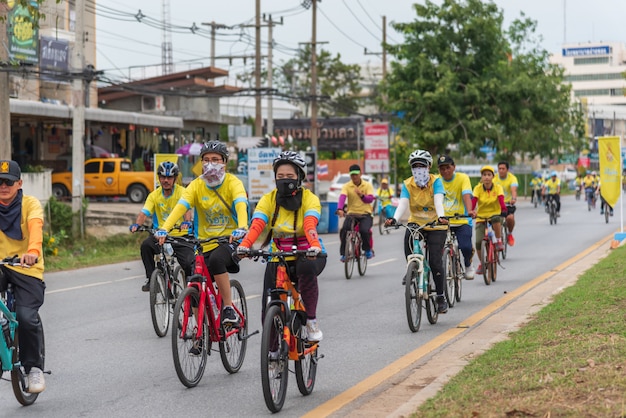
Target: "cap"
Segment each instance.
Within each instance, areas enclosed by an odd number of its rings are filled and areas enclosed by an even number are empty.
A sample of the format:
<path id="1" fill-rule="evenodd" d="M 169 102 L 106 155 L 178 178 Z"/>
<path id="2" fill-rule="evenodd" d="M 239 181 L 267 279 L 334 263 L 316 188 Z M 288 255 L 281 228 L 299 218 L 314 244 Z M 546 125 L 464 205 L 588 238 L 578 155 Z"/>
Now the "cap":
<path id="1" fill-rule="evenodd" d="M 381 184 L 388 184 L 388 180 L 386 178 L 381 180 Z"/>
<path id="2" fill-rule="evenodd" d="M 21 170 L 17 162 L 12 160 L 0 160 L 0 178 L 12 180 L 16 181 L 21 178 Z"/>
<path id="3" fill-rule="evenodd" d="M 438 166 L 450 164 L 448 165 L 455 165 L 454 162 L 454 161 L 450 156 L 446 155 L 442 155 L 438 158 L 437 163 L 438 161 Z"/>
<path id="4" fill-rule="evenodd" d="M 358 164 L 354 164 L 350 166 L 349 170 L 349 174 L 360 174 L 361 172 L 360 166 Z"/>
<path id="5" fill-rule="evenodd" d="M 486 165 L 482 167 L 480 171 L 481 173 L 481 174 L 485 171 L 490 171 L 495 177 L 495 171 L 493 167 L 489 165 Z"/>

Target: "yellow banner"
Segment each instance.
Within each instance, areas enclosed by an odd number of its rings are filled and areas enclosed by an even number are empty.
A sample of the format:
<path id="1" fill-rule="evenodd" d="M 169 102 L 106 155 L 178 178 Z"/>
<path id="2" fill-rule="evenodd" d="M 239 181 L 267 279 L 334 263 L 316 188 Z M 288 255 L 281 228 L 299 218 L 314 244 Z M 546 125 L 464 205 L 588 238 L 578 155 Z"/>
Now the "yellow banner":
<path id="1" fill-rule="evenodd" d="M 621 193 L 621 146 L 620 137 L 598 137 L 599 157 L 601 196 L 613 208 L 617 203 Z"/>
<path id="2" fill-rule="evenodd" d="M 169 161 L 178 165 L 178 158 L 179 158 L 178 154 L 154 154 L 154 168 L 155 188 L 159 186 L 157 173 L 158 166 L 163 162 Z M 176 184 L 182 184 L 182 177 L 180 173 L 176 180 Z"/>

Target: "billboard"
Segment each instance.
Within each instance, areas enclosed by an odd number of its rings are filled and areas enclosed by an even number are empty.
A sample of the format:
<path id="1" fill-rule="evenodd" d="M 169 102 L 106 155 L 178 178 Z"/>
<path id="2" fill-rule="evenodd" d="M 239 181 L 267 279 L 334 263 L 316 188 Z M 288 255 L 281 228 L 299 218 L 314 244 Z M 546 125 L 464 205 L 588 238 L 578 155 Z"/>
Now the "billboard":
<path id="1" fill-rule="evenodd" d="M 9 9 L 7 31 L 9 55 L 10 60 L 19 61 L 23 63 L 38 64 L 39 60 L 39 49 L 38 45 L 39 41 L 38 37 L 39 35 L 38 29 L 28 8 L 21 5 L 16 2 L 8 2 L 7 4 Z M 31 0 L 30 6 L 37 9 L 39 6 L 37 2 Z"/>
<path id="2" fill-rule="evenodd" d="M 42 37 L 40 43 L 40 69 L 45 73 L 41 75 L 41 79 L 47 80 L 64 81 L 68 82 L 67 74 L 69 70 L 69 42 L 66 40 L 57 39 L 48 37 Z"/>
<path id="3" fill-rule="evenodd" d="M 360 129 L 362 121 L 361 118 L 319 118 L 317 123 L 318 151 L 350 151 L 357 150 L 359 146 L 359 141 L 362 137 Z M 305 141 L 310 144 L 311 136 L 311 124 L 310 119 L 274 119 L 274 134 L 286 138 L 290 135 L 296 142 Z"/>
<path id="4" fill-rule="evenodd" d="M 390 171 L 389 166 L 389 123 L 365 123 L 364 128 L 364 140 L 365 162 L 364 172 L 369 174 L 378 173 L 387 173 Z"/>

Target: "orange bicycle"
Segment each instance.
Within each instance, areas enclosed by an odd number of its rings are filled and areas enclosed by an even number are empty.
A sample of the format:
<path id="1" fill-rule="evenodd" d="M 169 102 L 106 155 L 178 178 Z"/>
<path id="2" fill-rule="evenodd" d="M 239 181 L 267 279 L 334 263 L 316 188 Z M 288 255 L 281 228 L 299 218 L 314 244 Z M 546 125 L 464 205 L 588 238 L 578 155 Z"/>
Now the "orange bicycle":
<path id="1" fill-rule="evenodd" d="M 266 405 L 270 411 L 277 412 L 281 410 L 285 400 L 289 373 L 288 360 L 294 361 L 297 384 L 300 393 L 306 396 L 312 393 L 316 379 L 317 363 L 324 356 L 318 354 L 319 342 L 307 340 L 306 327 L 307 316 L 305 308 L 297 288 L 296 278 L 290 274 L 286 258 L 307 256 L 307 250 L 271 252 L 264 250 L 252 250 L 248 256 L 254 260 L 273 260 L 278 262 L 276 277 L 276 288 L 271 290 L 263 324 L 263 329 L 261 347 L 261 372 L 263 393 Z M 317 257 L 327 256 L 324 254 L 317 254 Z"/>

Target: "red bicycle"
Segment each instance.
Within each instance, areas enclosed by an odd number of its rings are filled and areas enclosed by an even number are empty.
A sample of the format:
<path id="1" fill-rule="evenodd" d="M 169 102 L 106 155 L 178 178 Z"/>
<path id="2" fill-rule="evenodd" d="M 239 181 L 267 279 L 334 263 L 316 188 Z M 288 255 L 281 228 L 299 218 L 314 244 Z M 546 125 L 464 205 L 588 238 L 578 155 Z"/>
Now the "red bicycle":
<path id="1" fill-rule="evenodd" d="M 174 365 L 178 376 L 183 385 L 190 387 L 196 386 L 202 378 L 213 342 L 218 343 L 221 360 L 224 367 L 229 373 L 236 373 L 241 367 L 245 356 L 248 338 L 259 331 L 248 334 L 247 305 L 243 288 L 237 280 L 230 280 L 233 306 L 239 318 L 238 324 L 221 325 L 222 300 L 214 280 L 205 263 L 201 244 L 213 241 L 220 243 L 227 243 L 230 237 L 215 237 L 207 239 L 184 238 L 195 246 L 195 270 L 193 275 L 188 278 L 187 288 L 179 295 L 174 308 L 173 324 L 177 327 L 172 333 L 172 345 Z"/>
<path id="2" fill-rule="evenodd" d="M 482 265 L 484 281 L 486 285 L 490 285 L 491 283 L 496 281 L 497 275 L 497 267 L 499 263 L 499 256 L 496 247 L 496 238 L 489 218 L 479 217 L 477 218 L 482 220 L 486 223 L 485 234 L 483 239 L 481 255 L 481 259 L 480 261 Z"/>

